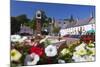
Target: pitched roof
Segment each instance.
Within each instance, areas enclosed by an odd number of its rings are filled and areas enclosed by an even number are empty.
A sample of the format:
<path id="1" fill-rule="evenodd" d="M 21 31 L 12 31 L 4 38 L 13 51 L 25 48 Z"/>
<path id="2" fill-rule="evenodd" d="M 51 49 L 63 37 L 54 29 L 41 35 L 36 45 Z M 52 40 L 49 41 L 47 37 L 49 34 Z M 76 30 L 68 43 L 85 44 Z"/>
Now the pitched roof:
<path id="1" fill-rule="evenodd" d="M 22 26 L 21 27 L 19 33 L 22 34 L 22 33 L 33 34 L 33 30 L 29 27 L 24 25 Z"/>
<path id="2" fill-rule="evenodd" d="M 81 26 L 89 24 L 92 24 L 90 23 L 91 21 L 94 22 L 93 18 L 94 19 L 95 18 L 91 17 L 86 19 L 80 20 L 79 20 L 76 22 L 77 23 L 70 26 L 69 24 L 67 28 L 72 27 Z"/>

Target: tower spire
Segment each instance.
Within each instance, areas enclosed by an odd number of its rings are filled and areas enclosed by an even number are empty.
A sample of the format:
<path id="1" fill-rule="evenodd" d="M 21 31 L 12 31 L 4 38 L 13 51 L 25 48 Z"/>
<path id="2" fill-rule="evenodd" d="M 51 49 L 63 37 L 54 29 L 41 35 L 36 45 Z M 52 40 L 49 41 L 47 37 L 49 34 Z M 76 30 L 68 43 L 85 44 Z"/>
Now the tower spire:
<path id="1" fill-rule="evenodd" d="M 93 18 L 94 17 L 93 12 L 93 10 L 90 14 L 90 18 Z"/>

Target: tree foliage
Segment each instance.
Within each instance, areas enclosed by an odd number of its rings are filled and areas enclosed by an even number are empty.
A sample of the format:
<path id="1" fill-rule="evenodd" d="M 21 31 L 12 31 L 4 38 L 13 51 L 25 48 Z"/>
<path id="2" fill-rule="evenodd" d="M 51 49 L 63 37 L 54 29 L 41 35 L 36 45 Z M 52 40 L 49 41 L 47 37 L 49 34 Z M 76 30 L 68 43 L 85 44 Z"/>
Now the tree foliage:
<path id="1" fill-rule="evenodd" d="M 56 26 L 54 26 L 53 29 L 53 34 L 54 32 L 57 36 L 60 30 L 60 27 Z"/>
<path id="2" fill-rule="evenodd" d="M 16 33 L 20 30 L 20 27 L 21 23 L 15 18 L 17 17 L 11 17 L 11 34 L 15 34 Z"/>

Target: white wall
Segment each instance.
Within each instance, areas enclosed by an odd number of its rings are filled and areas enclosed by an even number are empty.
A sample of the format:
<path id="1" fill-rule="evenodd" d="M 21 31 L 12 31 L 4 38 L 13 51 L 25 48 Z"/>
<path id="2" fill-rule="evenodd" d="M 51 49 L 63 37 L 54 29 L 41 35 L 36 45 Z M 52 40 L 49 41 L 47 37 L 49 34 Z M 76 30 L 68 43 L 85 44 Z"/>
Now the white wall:
<path id="1" fill-rule="evenodd" d="M 74 27 L 65 29 L 61 29 L 60 32 L 62 37 L 63 36 L 67 34 L 73 35 L 77 35 L 78 34 L 78 30 L 80 30 L 80 27 L 83 27 L 81 28 L 85 30 L 82 30 L 83 34 L 85 31 L 88 31 L 92 29 L 96 30 L 95 29 L 95 24 L 89 24 L 87 25 L 82 26 Z M 76 30 L 76 31 L 75 32 L 75 30 Z M 72 34 L 72 32 L 73 32 L 73 33 Z"/>

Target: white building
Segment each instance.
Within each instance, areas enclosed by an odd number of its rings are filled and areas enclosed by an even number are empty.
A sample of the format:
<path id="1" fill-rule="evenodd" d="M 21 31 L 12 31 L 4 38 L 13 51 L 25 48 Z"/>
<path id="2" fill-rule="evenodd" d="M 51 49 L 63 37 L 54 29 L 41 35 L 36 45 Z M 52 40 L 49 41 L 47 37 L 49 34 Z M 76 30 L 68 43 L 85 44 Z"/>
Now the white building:
<path id="1" fill-rule="evenodd" d="M 60 32 L 61 36 L 70 35 L 81 35 L 86 34 L 87 31 L 91 30 L 95 30 L 95 18 L 94 17 L 91 17 L 87 18 L 83 20 L 77 20 L 77 23 L 76 20 L 73 20 L 72 24 L 69 24 L 68 20 L 67 23 L 68 23 L 67 26 L 65 28 L 61 28 Z M 63 24 L 62 26 L 64 26 Z"/>

